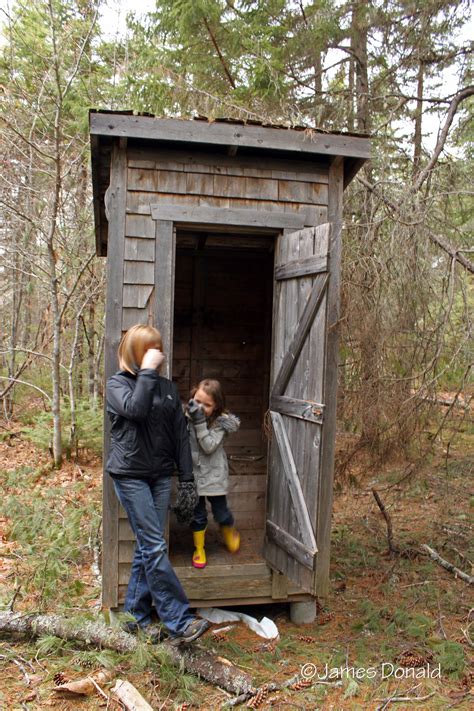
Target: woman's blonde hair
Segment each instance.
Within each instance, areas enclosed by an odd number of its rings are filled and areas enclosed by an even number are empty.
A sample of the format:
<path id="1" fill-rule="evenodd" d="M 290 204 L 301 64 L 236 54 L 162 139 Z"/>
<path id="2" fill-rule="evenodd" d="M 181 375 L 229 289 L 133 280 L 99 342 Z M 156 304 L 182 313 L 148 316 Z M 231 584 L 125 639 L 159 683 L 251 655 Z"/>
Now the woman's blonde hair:
<path id="1" fill-rule="evenodd" d="M 139 324 L 131 327 L 122 337 L 118 350 L 119 368 L 135 375 L 139 369 L 145 352 L 150 348 L 156 348 L 162 351 L 163 348 L 161 334 L 157 329 L 151 326 Z"/>

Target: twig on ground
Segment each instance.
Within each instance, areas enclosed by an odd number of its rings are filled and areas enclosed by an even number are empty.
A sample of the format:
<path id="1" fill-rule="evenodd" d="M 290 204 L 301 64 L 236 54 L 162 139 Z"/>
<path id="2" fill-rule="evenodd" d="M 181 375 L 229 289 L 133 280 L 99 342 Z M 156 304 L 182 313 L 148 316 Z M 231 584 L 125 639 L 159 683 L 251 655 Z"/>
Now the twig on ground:
<path id="1" fill-rule="evenodd" d="M 449 572 L 450 572 L 456 577 L 458 577 L 469 584 L 474 584 L 474 577 L 462 571 L 451 563 L 442 558 L 435 550 L 426 544 L 422 544 L 421 548 L 427 552 L 432 559 Z"/>
<path id="2" fill-rule="evenodd" d="M 0 659 L 6 659 L 14 664 L 20 669 L 23 674 L 25 678 L 26 685 L 28 686 L 31 684 L 31 680 L 25 668 L 21 662 L 14 658 L 2 654 L 1 656 L 0 654 Z"/>
<path id="3" fill-rule="evenodd" d="M 436 692 L 434 691 L 426 695 L 418 697 L 416 696 L 392 696 L 385 699 L 377 699 L 377 701 L 382 701 L 382 706 L 377 707 L 376 711 L 384 711 L 388 707 L 390 703 L 403 703 L 401 702 L 417 703 L 425 701 L 434 696 Z M 421 685 L 417 685 L 408 691 L 408 693 L 413 691 Z"/>
<path id="4" fill-rule="evenodd" d="M 297 684 L 303 678 L 297 673 L 296 675 L 281 683 L 276 683 L 272 682 L 265 685 L 267 691 L 272 692 L 282 690 Z M 229 700 L 222 705 L 221 709 L 225 709 L 232 708 L 247 701 L 253 697 L 258 693 L 259 689 L 256 688 L 251 691 L 242 694 Z M 311 679 L 312 685 L 342 686 L 342 682 L 339 678 L 332 681 L 327 681 Z"/>
<path id="5" fill-rule="evenodd" d="M 400 554 L 400 552 L 397 546 L 393 542 L 393 533 L 391 519 L 377 491 L 373 487 L 372 493 L 386 522 L 387 528 L 387 537 L 389 552 L 391 556 Z"/>
<path id="6" fill-rule="evenodd" d="M 466 629 L 461 628 L 462 633 L 469 645 L 473 648 L 474 648 L 474 643 L 471 638 L 469 632 L 470 628 L 474 623 L 474 621 L 471 621 L 468 625 Z"/>
<path id="7" fill-rule="evenodd" d="M 86 678 L 91 681 L 94 687 L 95 687 L 98 694 L 107 701 L 109 701 L 109 697 L 108 696 L 94 679 L 91 675 Z"/>
<path id="8" fill-rule="evenodd" d="M 17 598 L 21 590 L 21 583 L 15 590 L 12 598 L 7 608 L 8 611 L 13 612 L 14 610 L 14 606 Z"/>
<path id="9" fill-rule="evenodd" d="M 441 610 L 439 596 L 438 597 L 437 601 L 438 613 L 438 624 L 441 634 L 445 640 L 449 640 L 443 626 L 442 621 L 442 619 L 446 616 L 442 615 Z"/>
<path id="10" fill-rule="evenodd" d="M 437 603 L 438 609 L 438 624 L 440 632 L 444 640 L 448 640 L 448 638 L 444 629 L 443 625 L 442 620 L 444 616 L 441 612 L 440 602 L 438 597 Z"/>

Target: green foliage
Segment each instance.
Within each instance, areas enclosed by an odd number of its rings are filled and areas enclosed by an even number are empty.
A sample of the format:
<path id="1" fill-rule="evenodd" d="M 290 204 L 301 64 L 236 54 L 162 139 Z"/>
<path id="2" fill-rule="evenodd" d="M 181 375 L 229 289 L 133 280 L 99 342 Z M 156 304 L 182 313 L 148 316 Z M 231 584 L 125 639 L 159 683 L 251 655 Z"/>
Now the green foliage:
<path id="1" fill-rule="evenodd" d="M 77 448 L 86 448 L 98 454 L 102 454 L 103 438 L 103 414 L 102 409 L 95 408 L 91 405 L 89 400 L 80 400 L 76 405 L 76 438 Z M 52 416 L 50 412 L 40 412 L 29 416 L 30 425 L 22 428 L 22 432 L 35 444 L 45 450 L 50 450 L 52 445 L 53 428 L 52 423 Z M 69 444 L 69 430 L 71 422 L 71 414 L 68 401 L 64 400 L 62 405 L 61 412 L 62 424 L 62 442 L 63 450 L 67 451 Z"/>
<path id="2" fill-rule="evenodd" d="M 75 645 L 71 642 L 55 636 L 53 635 L 45 635 L 38 638 L 36 642 L 39 657 L 54 656 L 61 656 L 63 653 L 72 651 Z"/>
<path id="3" fill-rule="evenodd" d="M 22 596 L 30 595 L 37 601 L 37 605 L 43 610 L 54 602 L 55 609 L 71 607 L 84 590 L 84 584 L 77 577 L 77 567 L 91 554 L 90 544 L 96 533 L 100 519 L 96 502 L 90 500 L 88 488 L 81 482 L 69 486 L 69 497 L 65 501 L 63 488 L 48 486 L 44 476 L 38 482 L 38 473 L 33 470 L 25 473 L 24 468 L 21 473 L 17 472 L 17 487 L 14 493 L 9 493 L 0 501 L 0 514 L 8 517 L 10 524 L 7 534 L 10 539 L 16 541 L 19 554 L 17 573 L 22 582 Z M 9 474 L 11 482 L 14 474 Z"/>
<path id="4" fill-rule="evenodd" d="M 464 670 L 466 663 L 464 650 L 462 645 L 456 642 L 448 640 L 444 640 L 439 642 L 433 642 L 432 647 L 436 654 L 436 660 L 441 666 L 441 670 L 443 675 L 447 674 L 459 678 Z"/>

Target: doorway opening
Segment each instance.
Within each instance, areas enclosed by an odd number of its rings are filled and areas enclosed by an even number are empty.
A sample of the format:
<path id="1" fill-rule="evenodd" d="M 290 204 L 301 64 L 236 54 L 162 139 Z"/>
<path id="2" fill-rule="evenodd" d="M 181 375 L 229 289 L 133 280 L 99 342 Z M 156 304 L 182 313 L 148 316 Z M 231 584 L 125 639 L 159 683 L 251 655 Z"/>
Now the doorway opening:
<path id="1" fill-rule="evenodd" d="M 221 382 L 228 410 L 241 418 L 240 430 L 226 438 L 225 449 L 228 457 L 230 478 L 228 500 L 241 536 L 241 549 L 237 556 L 228 553 L 224 547 L 210 510 L 206 541 L 208 571 L 215 566 L 261 563 L 266 511 L 265 503 L 268 441 L 265 432 L 264 423 L 269 404 L 274 256 L 274 235 L 225 234 L 178 230 L 176 244 L 175 289 L 173 339 L 173 379 L 178 386 L 182 400 L 187 402 L 191 387 L 204 378 L 215 378 Z M 171 521 L 169 548 L 171 562 L 176 568 L 191 567 L 192 534 Z"/>

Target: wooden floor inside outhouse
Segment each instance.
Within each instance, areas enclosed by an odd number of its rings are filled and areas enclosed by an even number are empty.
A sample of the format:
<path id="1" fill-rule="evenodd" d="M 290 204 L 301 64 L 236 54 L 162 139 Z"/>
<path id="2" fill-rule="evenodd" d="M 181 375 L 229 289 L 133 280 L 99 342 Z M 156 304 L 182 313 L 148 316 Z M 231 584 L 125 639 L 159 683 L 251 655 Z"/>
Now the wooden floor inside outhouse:
<path id="1" fill-rule="evenodd" d="M 191 387 L 204 378 L 215 378 L 221 382 L 226 399 L 226 408 L 241 418 L 240 430 L 226 438 L 225 446 L 229 462 L 229 504 L 241 535 L 241 550 L 236 554 L 230 554 L 225 548 L 209 507 L 209 521 L 206 537 L 207 568 L 200 570 L 192 568 L 192 533 L 172 522 L 169 543 L 170 559 L 192 603 L 202 605 L 215 604 L 219 601 L 248 603 L 271 596 L 271 572 L 262 556 L 265 519 L 266 472 L 268 443 L 264 425 L 268 402 L 270 371 L 274 237 L 270 236 L 192 232 L 178 232 L 176 249 L 173 361 L 173 378 L 177 384 L 183 401 L 187 401 Z"/>

